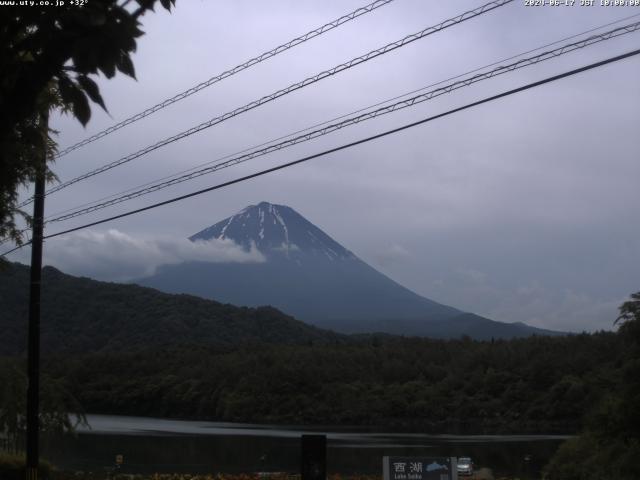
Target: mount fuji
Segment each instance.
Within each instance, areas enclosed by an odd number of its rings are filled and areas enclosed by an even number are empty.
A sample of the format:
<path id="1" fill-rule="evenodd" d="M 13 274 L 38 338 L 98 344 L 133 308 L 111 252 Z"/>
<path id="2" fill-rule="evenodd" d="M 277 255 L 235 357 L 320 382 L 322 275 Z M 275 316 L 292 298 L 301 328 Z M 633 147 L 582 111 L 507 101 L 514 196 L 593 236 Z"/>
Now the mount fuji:
<path id="1" fill-rule="evenodd" d="M 159 267 L 155 274 L 136 283 L 170 293 L 185 293 L 242 306 L 271 305 L 305 322 L 344 333 L 363 333 L 382 332 L 394 334 L 448 338 L 466 335 L 476 339 L 507 338 L 556 333 L 531 327 L 521 323 L 507 323 L 497 322 L 438 303 L 414 293 L 368 265 L 290 207 L 263 202 L 248 208 L 191 236 L 193 242 L 227 238 L 247 250 L 257 249 L 267 261 L 259 263 L 222 263 L 190 262 Z"/>

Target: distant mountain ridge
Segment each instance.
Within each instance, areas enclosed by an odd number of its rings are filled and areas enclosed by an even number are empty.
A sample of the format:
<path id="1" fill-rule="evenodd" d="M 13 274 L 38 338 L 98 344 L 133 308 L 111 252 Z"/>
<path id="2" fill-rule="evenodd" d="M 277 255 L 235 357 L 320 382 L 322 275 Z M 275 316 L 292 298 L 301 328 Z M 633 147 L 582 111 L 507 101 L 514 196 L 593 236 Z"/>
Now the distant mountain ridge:
<path id="1" fill-rule="evenodd" d="M 251 206 L 189 237 L 193 241 L 207 241 L 215 239 L 229 239 L 248 250 L 254 248 L 264 255 L 266 262 L 255 264 L 191 262 L 160 267 L 155 274 L 136 283 L 172 293 L 186 293 L 238 305 L 252 306 L 271 305 L 305 322 L 344 333 L 367 333 L 378 332 L 446 338 L 468 335 L 475 339 L 507 338 L 556 333 L 521 324 L 496 322 L 425 298 L 400 285 L 370 266 L 290 207 L 262 202 Z"/>
<path id="2" fill-rule="evenodd" d="M 256 343 L 277 344 L 310 344 L 341 343 L 347 341 L 343 336 L 302 323 L 271 307 L 254 308 L 241 308 L 187 295 L 173 295 L 134 285 L 103 282 L 67 275 L 52 267 L 44 267 L 42 279 L 42 313 L 41 326 L 42 348 L 45 353 L 77 353 L 126 351 L 180 344 L 196 344 L 222 347 Z M 26 351 L 29 281 L 29 267 L 16 263 L 0 270 L 0 355 L 18 355 Z"/>

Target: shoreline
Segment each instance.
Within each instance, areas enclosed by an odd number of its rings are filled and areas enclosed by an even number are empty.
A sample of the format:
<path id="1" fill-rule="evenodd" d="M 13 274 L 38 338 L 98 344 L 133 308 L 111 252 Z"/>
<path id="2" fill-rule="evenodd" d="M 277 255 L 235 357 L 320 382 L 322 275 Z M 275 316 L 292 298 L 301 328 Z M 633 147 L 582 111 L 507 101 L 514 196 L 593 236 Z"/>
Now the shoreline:
<path id="1" fill-rule="evenodd" d="M 395 437 L 429 439 L 444 441 L 450 440 L 451 443 L 471 441 L 493 442 L 521 442 L 555 440 L 562 441 L 575 437 L 573 434 L 503 433 L 440 433 L 418 432 L 414 429 L 407 431 L 392 429 L 384 425 L 375 426 L 369 425 L 309 425 L 220 422 L 205 420 L 179 419 L 122 415 L 96 414 L 85 414 L 90 428 L 79 424 L 75 432 L 82 435 L 101 434 L 144 435 L 234 435 L 260 436 L 284 438 L 296 438 L 303 434 L 324 434 L 335 440 L 344 440 L 355 437 L 366 438 L 391 438 Z"/>

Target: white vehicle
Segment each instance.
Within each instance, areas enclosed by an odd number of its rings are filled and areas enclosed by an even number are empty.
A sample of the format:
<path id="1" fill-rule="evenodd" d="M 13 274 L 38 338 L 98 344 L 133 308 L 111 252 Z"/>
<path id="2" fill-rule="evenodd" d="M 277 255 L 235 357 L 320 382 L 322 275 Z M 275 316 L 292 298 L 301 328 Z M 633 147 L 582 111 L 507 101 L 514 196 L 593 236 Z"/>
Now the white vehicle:
<path id="1" fill-rule="evenodd" d="M 458 475 L 473 475 L 474 469 L 474 465 L 472 459 L 468 457 L 459 457 L 457 461 L 457 469 Z"/>

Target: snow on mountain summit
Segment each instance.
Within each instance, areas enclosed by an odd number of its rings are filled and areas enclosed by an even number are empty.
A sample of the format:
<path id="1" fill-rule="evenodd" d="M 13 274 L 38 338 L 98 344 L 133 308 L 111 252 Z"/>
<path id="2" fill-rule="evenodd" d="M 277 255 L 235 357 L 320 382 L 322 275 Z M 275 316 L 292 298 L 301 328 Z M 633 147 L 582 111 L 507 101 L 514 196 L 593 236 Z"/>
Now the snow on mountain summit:
<path id="1" fill-rule="evenodd" d="M 349 259 L 355 258 L 354 255 L 290 207 L 283 205 L 277 205 L 266 202 L 262 202 L 257 205 L 252 205 L 242 210 L 238 213 L 207 228 L 188 238 L 192 241 L 218 239 L 230 239 L 247 249 L 254 246 L 262 253 L 268 256 L 283 254 L 290 257 L 296 257 L 310 255 L 321 255 L 330 260 Z"/>

